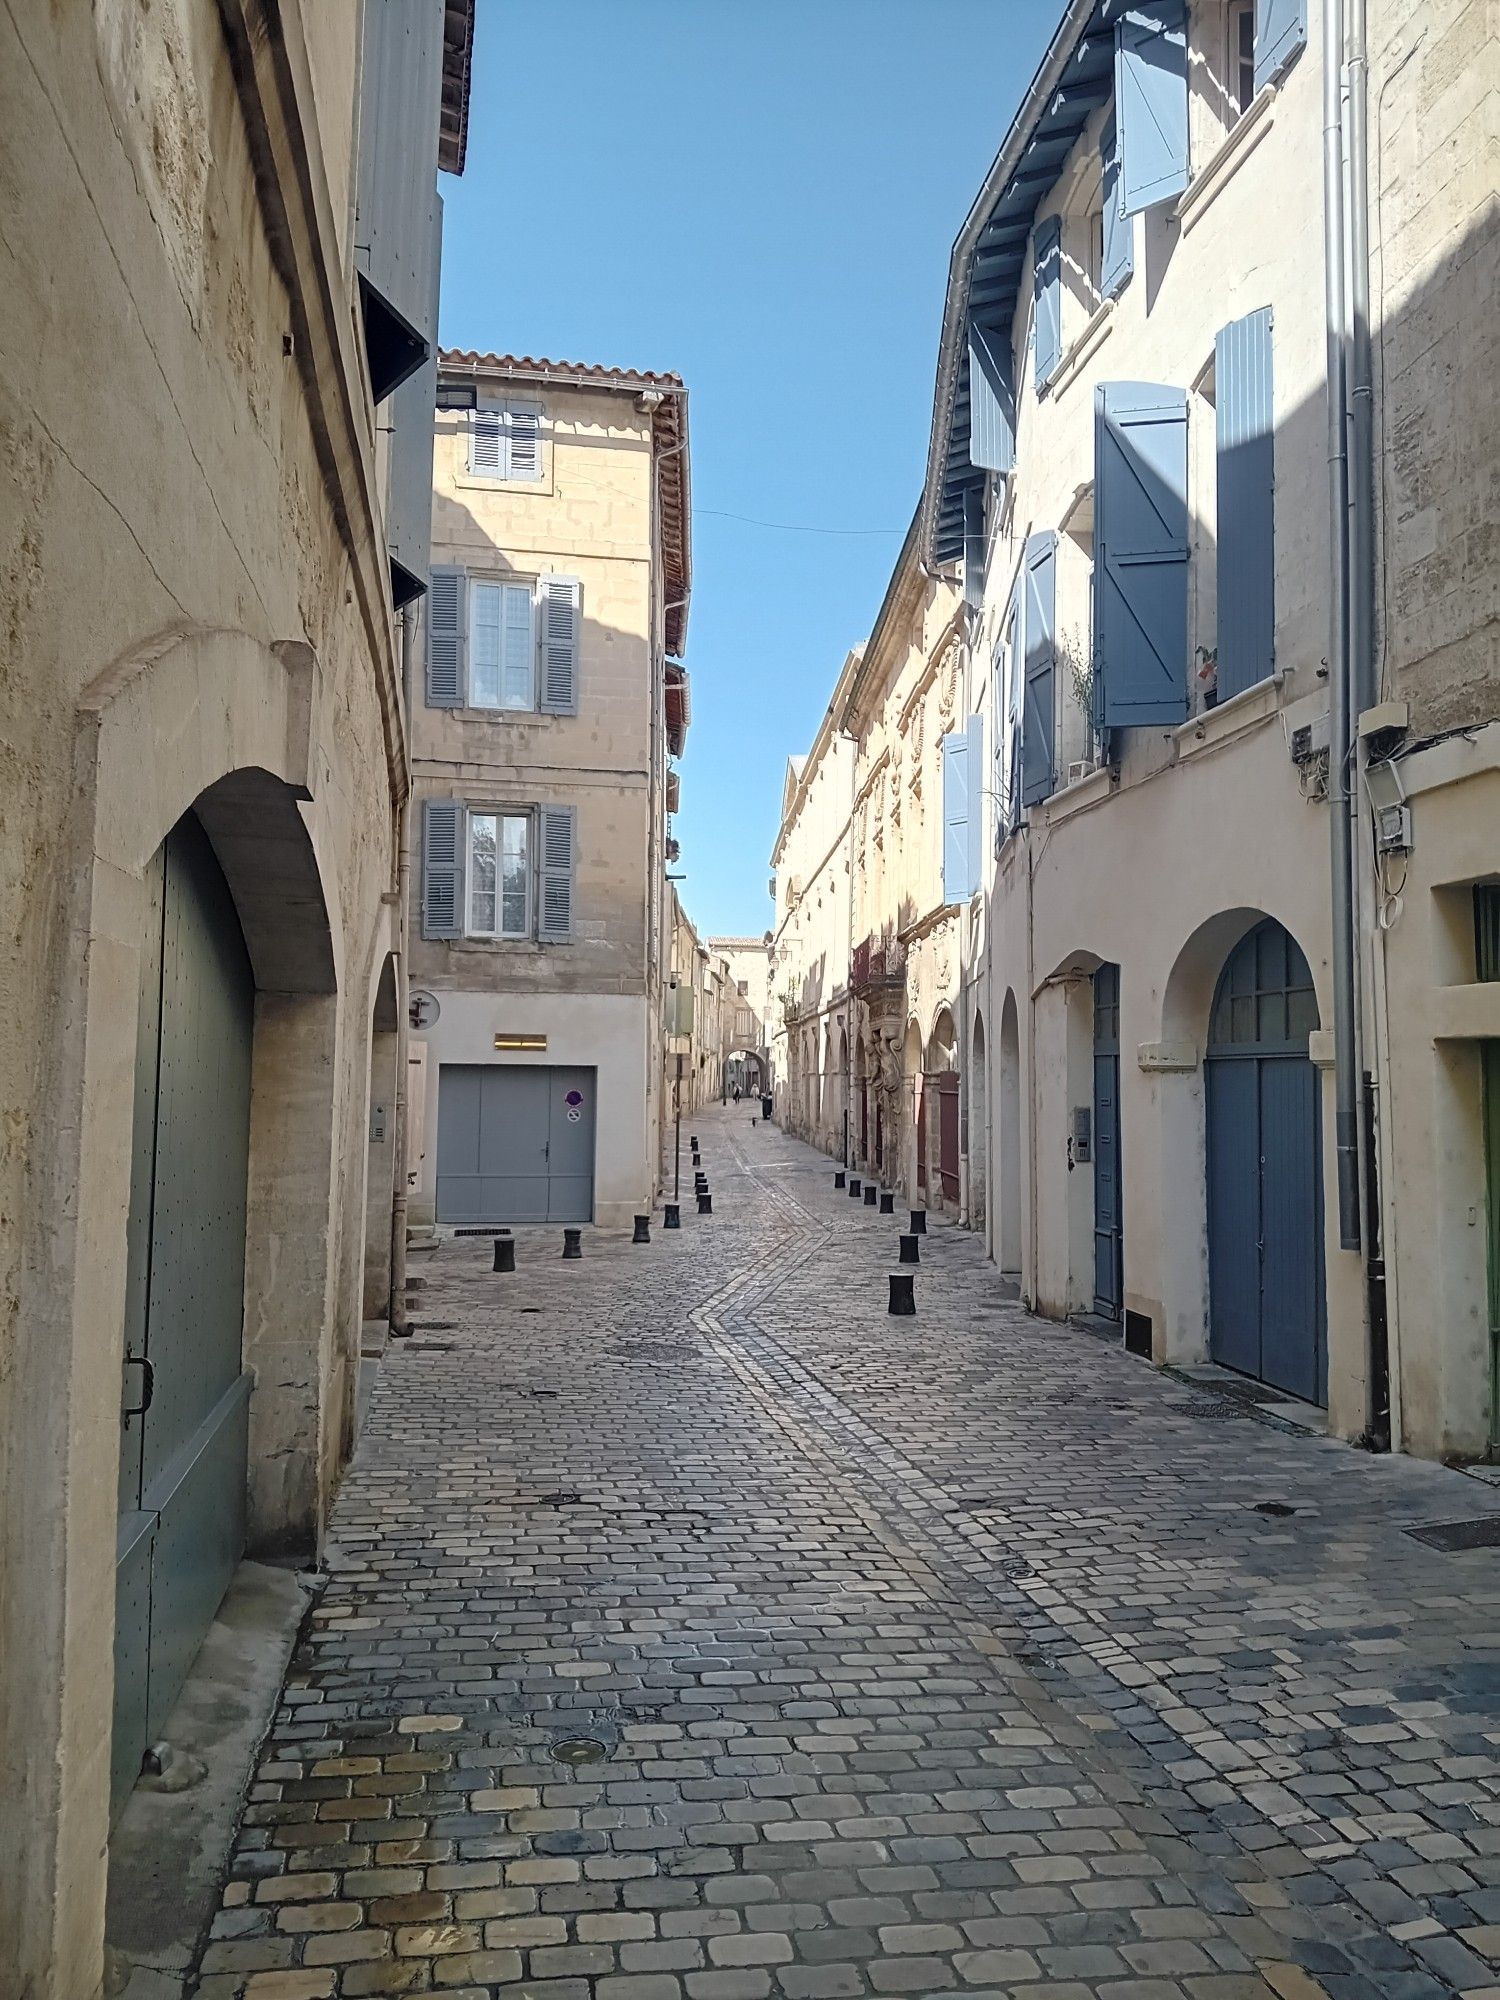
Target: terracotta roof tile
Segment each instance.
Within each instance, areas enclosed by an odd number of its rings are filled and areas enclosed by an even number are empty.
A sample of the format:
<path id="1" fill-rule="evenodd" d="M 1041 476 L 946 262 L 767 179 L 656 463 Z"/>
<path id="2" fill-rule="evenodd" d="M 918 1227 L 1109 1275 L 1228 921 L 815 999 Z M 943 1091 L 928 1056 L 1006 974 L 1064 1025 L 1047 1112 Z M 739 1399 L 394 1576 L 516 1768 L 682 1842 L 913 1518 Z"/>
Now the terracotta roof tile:
<path id="1" fill-rule="evenodd" d="M 599 383 L 680 389 L 684 386 L 681 376 L 674 372 L 646 371 L 570 361 L 479 352 L 475 350 L 440 349 L 439 358 L 441 365 L 480 368 L 493 371 Z"/>

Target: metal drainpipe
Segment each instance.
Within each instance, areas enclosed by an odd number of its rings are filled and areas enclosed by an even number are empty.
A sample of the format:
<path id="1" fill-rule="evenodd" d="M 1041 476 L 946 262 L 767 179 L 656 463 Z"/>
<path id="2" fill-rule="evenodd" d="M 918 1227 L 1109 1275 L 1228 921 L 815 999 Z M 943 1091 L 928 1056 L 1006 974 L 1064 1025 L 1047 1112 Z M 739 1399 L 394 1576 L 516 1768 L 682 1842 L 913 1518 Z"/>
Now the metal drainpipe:
<path id="1" fill-rule="evenodd" d="M 1348 608 L 1349 578 L 1348 463 L 1346 453 L 1346 408 L 1345 241 L 1342 80 L 1344 0 L 1324 0 L 1323 83 L 1324 130 L 1325 286 L 1330 527 L 1329 666 L 1332 696 L 1330 726 L 1330 845 L 1335 1058 L 1335 1134 L 1340 1247 L 1357 1251 L 1361 1246 L 1359 1130 L 1359 1080 L 1356 1048 L 1354 943 L 1352 913 L 1350 786 L 1351 703 Z"/>
<path id="2" fill-rule="evenodd" d="M 393 1166 L 388 1324 L 392 1337 L 405 1337 L 409 1332 L 406 1302 L 408 1187 L 406 1128 L 407 1124 L 409 1019 L 408 998 L 410 975 L 408 952 L 411 817 L 412 795 L 409 764 L 407 793 L 400 807 L 397 852 L 397 931 L 400 971 L 397 999 L 396 1073 L 392 1122 Z M 410 730 L 413 627 L 411 607 L 402 609 L 402 684 L 407 723 Z"/>

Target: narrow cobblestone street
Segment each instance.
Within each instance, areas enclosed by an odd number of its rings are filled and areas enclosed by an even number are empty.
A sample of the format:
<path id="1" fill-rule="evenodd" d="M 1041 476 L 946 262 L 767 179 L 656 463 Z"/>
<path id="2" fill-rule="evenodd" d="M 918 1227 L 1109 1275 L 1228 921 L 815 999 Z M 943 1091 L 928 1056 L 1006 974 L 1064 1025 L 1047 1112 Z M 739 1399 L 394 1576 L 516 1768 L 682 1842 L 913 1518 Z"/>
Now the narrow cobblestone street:
<path id="1" fill-rule="evenodd" d="M 1405 1531 L 1496 1512 L 1500 1495 L 1462 1475 L 1309 1437 L 1008 1303 L 973 1237 L 937 1222 L 922 1249 L 916 1320 L 885 1313 L 897 1223 L 833 1191 L 831 1163 L 740 1110 L 700 1116 L 715 1211 L 643 1246 L 591 1237 L 581 1263 L 562 1262 L 555 1232 L 523 1233 L 514 1277 L 491 1273 L 489 1240 L 449 1242 L 421 1266 L 414 1338 L 389 1351 L 332 1525 L 326 1581 L 262 1755 L 198 1990 L 202 2000 L 525 1991 L 551 2000 L 816 2000 L 958 1991 L 1051 2000 L 1500 1996 L 1500 1589 L 1493 1550 L 1441 1553 Z"/>

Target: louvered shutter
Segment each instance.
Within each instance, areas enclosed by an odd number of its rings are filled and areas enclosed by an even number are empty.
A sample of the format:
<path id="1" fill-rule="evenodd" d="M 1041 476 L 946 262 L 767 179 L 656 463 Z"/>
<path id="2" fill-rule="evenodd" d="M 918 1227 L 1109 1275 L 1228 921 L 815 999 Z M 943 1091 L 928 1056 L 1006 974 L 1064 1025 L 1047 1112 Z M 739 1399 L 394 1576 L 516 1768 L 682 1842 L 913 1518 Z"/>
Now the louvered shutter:
<path id="1" fill-rule="evenodd" d="M 942 737 L 943 895 L 946 904 L 966 902 L 972 892 L 968 876 L 970 792 L 968 762 L 969 741 L 966 733 L 956 732 Z"/>
<path id="2" fill-rule="evenodd" d="M 576 808 L 571 807 L 543 807 L 539 814 L 540 851 L 539 862 L 540 904 L 538 935 L 543 942 L 564 942 L 572 938 L 576 835 Z"/>
<path id="3" fill-rule="evenodd" d="M 1270 676 L 1274 661 L 1274 530 L 1272 313 L 1268 307 L 1230 324 L 1217 334 L 1215 344 L 1217 503 L 1217 689 L 1222 700 Z"/>
<path id="4" fill-rule="evenodd" d="M 1008 475 L 1015 467 L 1015 415 L 1009 328 L 990 327 L 971 319 L 969 333 L 970 462 L 976 467 Z"/>
<path id="5" fill-rule="evenodd" d="M 1182 0 L 1138 0 L 1116 30 L 1115 89 L 1122 215 L 1131 216 L 1182 193 L 1189 181 L 1186 11 Z"/>
<path id="6" fill-rule="evenodd" d="M 502 408 L 474 408 L 469 417 L 469 471 L 474 474 L 492 477 L 503 477 L 505 472 L 506 448 L 505 413 Z"/>
<path id="7" fill-rule="evenodd" d="M 440 707 L 464 706 L 466 694 L 465 628 L 466 610 L 466 577 L 461 569 L 433 568 L 426 611 L 428 631 L 426 689 L 426 705 Z"/>
<path id="8" fill-rule="evenodd" d="M 424 937 L 432 939 L 455 938 L 463 934 L 465 812 L 461 802 L 429 798 L 423 806 L 421 930 Z"/>
<path id="9" fill-rule="evenodd" d="M 578 579 L 561 575 L 544 575 L 537 584 L 540 664 L 538 707 L 545 713 L 576 714 L 581 590 Z"/>
<path id="10" fill-rule="evenodd" d="M 982 852 L 984 817 L 984 804 L 982 792 L 985 768 L 984 749 L 984 720 L 981 712 L 969 717 L 967 725 L 966 769 L 969 777 L 971 794 L 968 828 L 968 844 L 966 875 L 970 896 L 982 887 Z"/>
<path id="11" fill-rule="evenodd" d="M 1020 812 L 1020 695 L 1016 683 L 1020 666 L 1017 656 L 1021 632 L 1021 576 L 1017 575 L 1001 629 L 1005 676 L 999 676 L 999 647 L 996 664 L 995 788 L 997 801 L 997 851 L 1014 828 Z"/>
<path id="12" fill-rule="evenodd" d="M 1022 804 L 1032 805 L 1049 796 L 1055 787 L 1055 728 L 1056 724 L 1055 615 L 1056 538 L 1051 532 L 1031 537 L 1026 546 L 1024 574 L 1025 608 L 1025 671 L 1023 701 Z"/>
<path id="13" fill-rule="evenodd" d="M 505 476 L 512 480 L 539 480 L 542 474 L 541 453 L 541 414 L 536 407 L 528 405 L 513 405 L 507 411 L 507 462 Z"/>
<path id="14" fill-rule="evenodd" d="M 1114 298 L 1122 291 L 1133 273 L 1133 218 L 1123 213 L 1121 207 L 1120 164 L 1116 121 L 1111 113 L 1102 131 L 1100 140 L 1103 214 L 1103 241 L 1101 275 L 1101 289 L 1105 298 Z"/>
<path id="15" fill-rule="evenodd" d="M 1184 391 L 1165 385 L 1114 382 L 1096 389 L 1095 516 L 1095 610 L 1101 727 L 1181 723 L 1187 712 L 1188 519 L 1187 514 L 1187 405 Z"/>
<path id="16" fill-rule="evenodd" d="M 1278 75 L 1305 44 L 1307 36 L 1307 15 L 1306 0 L 1256 0 L 1254 42 L 1254 88 L 1258 92 Z"/>
<path id="17" fill-rule="evenodd" d="M 985 500 L 983 484 L 971 483 L 963 493 L 964 551 L 963 595 L 966 605 L 977 609 L 983 602 L 986 545 L 985 534 Z"/>
<path id="18" fill-rule="evenodd" d="M 1061 220 L 1051 216 L 1037 225 L 1034 242 L 1034 292 L 1035 384 L 1039 391 L 1049 381 L 1061 358 Z"/>

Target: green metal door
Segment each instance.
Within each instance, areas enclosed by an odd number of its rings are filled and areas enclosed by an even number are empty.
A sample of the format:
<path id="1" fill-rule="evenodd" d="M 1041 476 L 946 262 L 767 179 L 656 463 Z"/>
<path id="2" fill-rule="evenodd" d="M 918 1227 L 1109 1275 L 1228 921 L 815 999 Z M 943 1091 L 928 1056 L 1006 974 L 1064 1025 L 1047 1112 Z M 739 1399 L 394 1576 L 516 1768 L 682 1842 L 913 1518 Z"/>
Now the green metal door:
<path id="1" fill-rule="evenodd" d="M 148 934 L 143 947 L 127 1255 L 127 1287 L 117 1563 L 116 1690 L 112 1774 L 116 1808 L 128 1794 L 147 1744 L 159 1734 L 244 1548 L 249 1375 L 242 1369 L 243 1280 L 254 984 L 234 907 L 214 854 L 195 818 L 188 814 L 166 840 L 148 880 Z"/>
<path id="2" fill-rule="evenodd" d="M 1481 1043 L 1486 1190 L 1488 1309 L 1490 1355 L 1489 1458 L 1500 1459 L 1500 1040 L 1486 1040 Z"/>

